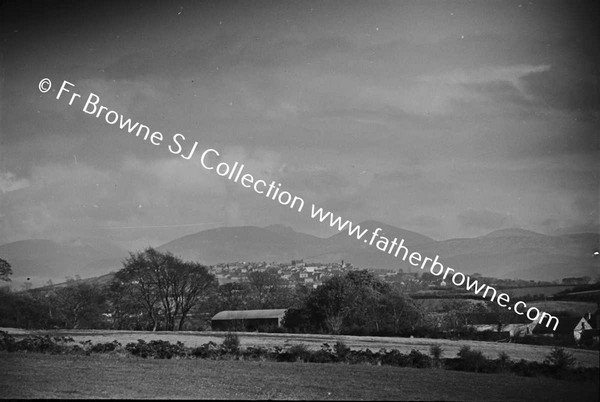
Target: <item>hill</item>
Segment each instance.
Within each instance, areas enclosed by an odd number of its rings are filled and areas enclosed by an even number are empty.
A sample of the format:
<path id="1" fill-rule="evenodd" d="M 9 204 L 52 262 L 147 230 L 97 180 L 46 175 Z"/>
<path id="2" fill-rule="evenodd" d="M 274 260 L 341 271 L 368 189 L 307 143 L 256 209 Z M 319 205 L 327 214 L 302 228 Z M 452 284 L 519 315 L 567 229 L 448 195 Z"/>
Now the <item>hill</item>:
<path id="1" fill-rule="evenodd" d="M 159 251 L 169 251 L 185 260 L 197 261 L 203 264 L 211 265 L 223 262 L 246 261 L 285 262 L 294 259 L 302 258 L 318 248 L 323 239 L 286 229 L 282 230 L 281 226 L 266 228 L 246 226 L 242 227 L 225 227 L 208 230 L 182 237 L 159 247 Z"/>
<path id="2" fill-rule="evenodd" d="M 600 234 L 583 234 L 559 236 L 549 236 L 533 232 L 512 229 L 493 232 L 485 236 L 468 239 L 454 239 L 422 245 L 422 252 L 428 255 L 440 255 L 446 265 L 459 269 L 465 273 L 480 273 L 485 276 L 491 276 L 501 278 L 516 278 L 530 280 L 558 280 L 568 276 L 574 277 L 585 276 L 595 277 L 600 267 L 600 260 L 593 257 L 593 250 L 600 242 Z"/>
<path id="3" fill-rule="evenodd" d="M 593 256 L 600 243 L 600 233 L 584 233 L 550 236 L 520 229 L 504 229 L 479 237 L 437 241 L 421 234 L 373 221 L 365 221 L 359 225 L 370 230 L 364 237 L 370 239 L 373 229 L 382 228 L 380 236 L 405 240 L 404 244 L 410 250 L 432 258 L 439 254 L 441 263 L 466 274 L 480 273 L 485 276 L 552 281 L 567 277 L 588 276 L 596 278 L 600 269 L 600 259 Z M 206 265 L 236 261 L 271 262 L 288 262 L 294 259 L 318 262 L 348 262 L 358 267 L 381 269 L 402 269 L 406 272 L 420 272 L 420 268 L 409 264 L 343 232 L 327 238 L 321 238 L 298 232 L 284 225 L 273 225 L 262 228 L 252 226 L 215 228 L 179 238 L 158 247 L 160 251 L 169 251 L 185 260 L 196 261 Z M 95 241 L 82 241 L 60 244 L 47 240 L 25 240 L 0 246 L 0 257 L 9 261 L 13 267 L 15 284 L 30 277 L 34 286 L 41 286 L 49 279 L 59 283 L 67 276 L 93 277 L 120 269 L 127 252 L 107 242 Z"/>
<path id="4" fill-rule="evenodd" d="M 34 287 L 45 285 L 49 279 L 55 282 L 62 282 L 67 277 L 88 277 L 97 276 L 121 268 L 120 260 L 128 255 L 126 251 L 110 243 L 97 241 L 90 242 L 78 241 L 61 244 L 50 240 L 40 239 L 33 239 L 8 243 L 0 246 L 0 258 L 4 259 L 10 263 L 13 271 L 12 281 L 17 287 L 23 283 L 31 283 Z"/>
<path id="5" fill-rule="evenodd" d="M 369 228 L 368 235 L 379 226 L 382 237 L 403 239 L 411 252 L 416 251 L 426 256 L 434 257 L 438 254 L 444 266 L 450 266 L 466 274 L 479 273 L 485 276 L 539 280 L 558 280 L 568 276 L 596 276 L 600 266 L 600 260 L 593 257 L 594 248 L 600 243 L 600 235 L 592 233 L 571 234 L 560 236 L 550 236 L 515 228 L 495 231 L 481 237 L 436 241 L 420 234 L 374 221 L 365 221 L 360 224 L 361 228 Z M 160 247 L 161 250 L 168 250 L 185 259 L 197 260 L 206 264 L 239 261 L 274 261 L 283 262 L 301 258 L 308 261 L 331 262 L 345 261 L 359 267 L 374 268 L 402 269 L 406 272 L 418 272 L 421 268 L 415 267 L 342 232 L 325 239 L 299 233 L 279 224 L 265 228 L 251 227 L 237 227 L 213 229 L 177 239 Z"/>

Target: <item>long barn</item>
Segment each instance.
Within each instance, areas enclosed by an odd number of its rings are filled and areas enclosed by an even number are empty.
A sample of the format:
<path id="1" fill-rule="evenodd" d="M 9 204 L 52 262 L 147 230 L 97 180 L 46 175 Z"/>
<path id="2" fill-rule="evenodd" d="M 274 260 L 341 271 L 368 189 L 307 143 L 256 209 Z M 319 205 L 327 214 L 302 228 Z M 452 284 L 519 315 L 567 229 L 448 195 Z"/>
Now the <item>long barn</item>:
<path id="1" fill-rule="evenodd" d="M 267 309 L 265 310 L 248 310 L 226 311 L 222 311 L 216 314 L 211 320 L 211 328 L 216 331 L 248 331 L 267 330 L 271 328 L 282 327 L 282 321 L 288 309 Z"/>

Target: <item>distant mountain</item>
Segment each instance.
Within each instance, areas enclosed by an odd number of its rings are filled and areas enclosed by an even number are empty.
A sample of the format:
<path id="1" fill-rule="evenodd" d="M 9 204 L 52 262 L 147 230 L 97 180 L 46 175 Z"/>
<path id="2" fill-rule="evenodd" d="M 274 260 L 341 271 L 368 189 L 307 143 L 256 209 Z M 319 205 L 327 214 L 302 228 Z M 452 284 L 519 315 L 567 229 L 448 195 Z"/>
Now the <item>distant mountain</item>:
<path id="1" fill-rule="evenodd" d="M 460 270 L 465 273 L 480 273 L 485 276 L 492 276 L 500 278 L 512 278 L 542 280 L 556 280 L 571 276 L 589 276 L 593 278 L 600 272 L 600 260 L 593 257 L 593 245 L 599 246 L 600 234 L 580 234 L 560 236 L 549 236 L 519 229 L 507 229 L 493 232 L 478 238 L 448 240 L 424 245 L 422 249 L 426 255 L 439 255 L 444 264 Z"/>
<path id="2" fill-rule="evenodd" d="M 275 224 L 267 226 L 264 228 L 275 233 L 285 234 L 289 234 L 296 233 L 293 228 L 290 227 L 285 225 L 279 224 Z"/>
<path id="3" fill-rule="evenodd" d="M 78 284 L 87 284 L 97 286 L 107 285 L 111 283 L 115 277 L 115 273 L 108 273 L 108 274 L 87 278 L 77 281 Z M 34 288 L 36 291 L 45 292 L 59 289 L 65 287 L 69 285 L 69 281 L 63 281 L 63 282 L 46 285 L 39 287 Z"/>
<path id="4" fill-rule="evenodd" d="M 56 282 L 62 282 L 67 277 L 78 275 L 83 278 L 107 273 L 120 268 L 120 258 L 127 256 L 126 251 L 107 242 L 87 242 L 80 240 L 63 244 L 49 240 L 39 239 L 19 241 L 0 245 L 0 258 L 9 262 L 13 270 L 12 281 L 16 286 L 25 283 L 30 283 L 35 287 L 43 285 L 49 280 Z"/>
<path id="5" fill-rule="evenodd" d="M 215 228 L 179 238 L 157 248 L 162 251 L 169 251 L 185 260 L 199 262 L 206 265 L 239 261 L 266 262 L 288 262 L 294 259 L 303 259 L 308 262 L 348 262 L 358 267 L 400 269 L 406 272 L 421 272 L 421 269 L 376 248 L 377 240 L 385 236 L 390 242 L 394 238 L 405 240 L 404 245 L 411 251 L 433 259 L 437 254 L 441 263 L 465 274 L 479 273 L 485 276 L 541 280 L 559 280 L 565 277 L 589 276 L 595 279 L 600 271 L 600 258 L 594 256 L 600 245 L 600 233 L 580 233 L 550 236 L 520 229 L 502 229 L 480 237 L 437 241 L 420 234 L 374 221 L 365 221 L 359 225 L 368 231 L 361 241 L 342 232 L 327 238 L 321 238 L 298 232 L 284 225 L 273 225 L 262 228 L 252 226 Z M 43 285 L 51 278 L 55 283 L 62 282 L 66 276 L 96 277 L 120 269 L 127 252 L 111 244 L 97 241 L 82 241 L 60 244 L 47 240 L 27 240 L 0 245 L 0 257 L 10 262 L 14 271 L 13 282 L 24 281 L 28 276 L 35 287 Z M 372 231 L 378 227 L 382 229 L 372 246 L 364 242 L 371 239 Z"/>
<path id="6" fill-rule="evenodd" d="M 247 226 L 243 227 L 225 227 L 208 230 L 179 238 L 157 248 L 162 251 L 169 251 L 185 260 L 191 260 L 210 265 L 225 262 L 246 261 L 285 262 L 304 257 L 319 247 L 323 239 L 289 230 L 281 230 L 281 226 L 264 228 Z"/>
<path id="7" fill-rule="evenodd" d="M 381 229 L 377 236 L 384 236 L 390 240 L 394 238 L 405 240 L 405 244 L 412 246 L 434 242 L 432 238 L 414 232 L 399 228 L 376 221 L 372 220 L 367 220 L 359 224 L 362 229 L 369 228 L 369 232 L 362 238 L 368 237 L 369 241 L 372 232 L 379 228 Z M 345 245 L 350 244 L 355 245 L 356 239 L 348 235 L 347 232 L 341 232 L 328 238 L 337 244 L 343 244 Z"/>
<path id="8" fill-rule="evenodd" d="M 347 232 L 341 232 L 330 237 L 321 243 L 321 248 L 312 251 L 314 252 L 310 257 L 315 260 L 326 262 L 340 262 L 341 260 L 354 264 L 352 265 L 373 268 L 399 268 L 401 265 L 401 261 L 391 255 L 376 248 L 377 241 L 383 237 L 387 238 L 390 242 L 395 238 L 399 240 L 404 239 L 404 245 L 412 251 L 418 251 L 418 246 L 424 244 L 435 242 L 432 238 L 410 231 L 402 229 L 373 220 L 369 220 L 360 223 L 361 232 L 365 227 L 368 231 L 359 242 L 355 236 L 349 236 Z M 378 228 L 382 228 L 372 245 L 367 244 L 371 239 L 373 231 Z"/>
<path id="9" fill-rule="evenodd" d="M 406 272 L 420 272 L 421 269 L 376 248 L 376 240 L 384 236 L 390 241 L 394 238 L 405 240 L 404 244 L 409 250 L 431 258 L 439 254 L 441 263 L 465 274 L 479 273 L 485 276 L 541 280 L 558 280 L 570 276 L 596 276 L 600 270 L 600 259 L 593 257 L 593 249 L 600 244 L 600 235 L 592 233 L 573 234 L 560 236 L 549 236 L 517 228 L 498 230 L 481 237 L 436 241 L 420 234 L 374 221 L 360 222 L 361 229 L 370 229 L 360 241 L 343 231 L 325 239 L 299 233 L 288 227 L 274 224 L 265 228 L 251 227 L 237 227 L 213 229 L 177 239 L 158 248 L 162 250 L 168 250 L 185 259 L 198 261 L 207 264 L 240 261 L 271 261 L 284 262 L 302 258 L 306 261 L 325 262 L 348 262 L 360 267 L 375 268 L 402 269 Z M 382 231 L 372 245 L 365 243 L 363 239 L 370 240 L 372 231 L 379 227 Z"/>
<path id="10" fill-rule="evenodd" d="M 482 237 L 490 238 L 509 237 L 544 237 L 545 235 L 535 232 L 518 228 L 510 228 L 504 229 L 494 231 Z"/>

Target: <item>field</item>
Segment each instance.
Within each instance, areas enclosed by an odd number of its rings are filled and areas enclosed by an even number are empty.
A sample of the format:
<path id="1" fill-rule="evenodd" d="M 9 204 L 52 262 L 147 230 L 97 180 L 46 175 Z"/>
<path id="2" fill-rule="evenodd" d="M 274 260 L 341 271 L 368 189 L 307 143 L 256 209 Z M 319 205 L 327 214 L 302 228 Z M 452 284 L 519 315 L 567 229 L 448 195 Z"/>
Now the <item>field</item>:
<path id="1" fill-rule="evenodd" d="M 76 356 L 68 355 L 53 355 L 1 352 L 0 357 L 0 398 L 116 398 L 173 399 L 177 398 L 202 399 L 305 399 L 420 400 L 544 400 L 569 401 L 575 398 L 580 401 L 598 401 L 597 383 L 562 381 L 544 377 L 530 378 L 508 375 L 480 374 L 439 370 L 357 365 L 196 360 L 155 360 L 109 355 Z"/>
<path id="2" fill-rule="evenodd" d="M 376 351 L 382 348 L 391 349 L 397 349 L 404 353 L 409 353 L 413 348 L 429 355 L 429 347 L 433 344 L 439 344 L 444 350 L 444 357 L 455 357 L 461 347 L 467 345 L 474 349 L 481 350 L 486 357 L 497 359 L 499 352 L 506 352 L 512 360 L 524 360 L 543 362 L 552 348 L 548 346 L 528 345 L 509 343 L 482 342 L 478 341 L 416 338 L 342 336 L 305 334 L 277 334 L 255 333 L 239 333 L 242 347 L 251 346 L 262 346 L 267 347 L 303 344 L 312 349 L 319 349 L 324 342 L 333 345 L 338 339 L 353 349 L 369 349 Z M 226 333 L 221 332 L 153 332 L 90 330 L 26 331 L 20 329 L 0 328 L 12 334 L 16 337 L 34 334 L 57 336 L 70 336 L 78 342 L 88 340 L 93 343 L 110 342 L 114 340 L 119 341 L 122 345 L 142 339 L 146 341 L 155 340 L 164 340 L 174 343 L 181 340 L 185 346 L 192 347 L 199 346 L 210 341 L 221 343 Z M 600 365 L 598 351 L 578 349 L 569 349 L 576 359 L 578 364 L 587 367 L 596 367 Z"/>
<path id="3" fill-rule="evenodd" d="M 0 352 L 0 398 L 183 398 L 206 399 L 304 399 L 429 400 L 571 400 L 575 394 L 578 400 L 599 400 L 597 383 L 587 381 L 566 381 L 543 377 L 524 377 L 507 374 L 484 374 L 432 369 L 422 369 L 382 366 L 337 364 L 260 362 L 231 360 L 180 359 L 166 360 L 143 359 L 120 353 L 81 355 L 52 355 L 16 352 L 12 353 Z M 508 353 L 511 359 L 543 361 L 551 347 L 500 343 L 424 339 L 288 334 L 239 333 L 242 346 L 281 346 L 303 344 L 312 349 L 319 349 L 324 342 L 332 344 L 339 339 L 354 349 L 397 349 L 407 354 L 413 348 L 428 354 L 430 344 L 440 344 L 444 350 L 444 357 L 454 357 L 463 344 L 479 350 L 489 357 L 496 358 L 501 351 Z M 190 348 L 210 341 L 221 343 L 226 334 L 222 332 L 147 332 L 92 330 L 27 331 L 22 329 L 0 328 L 19 338 L 29 335 L 69 336 L 79 342 L 89 340 L 93 343 L 119 341 L 124 345 L 139 339 L 152 340 L 180 341 Z M 597 351 L 570 349 L 580 365 L 598 367 L 599 363 Z"/>
<path id="4" fill-rule="evenodd" d="M 543 311 L 557 313 L 561 312 L 567 314 L 583 316 L 589 313 L 593 313 L 598 308 L 596 303 L 589 302 L 569 301 L 556 301 L 552 300 L 550 301 L 545 301 L 529 302 L 527 306 L 535 307 Z"/>
<path id="5" fill-rule="evenodd" d="M 555 295 L 555 294 L 570 288 L 575 287 L 572 285 L 559 285 L 555 286 L 536 286 L 528 287 L 506 288 L 500 288 L 498 289 L 511 295 L 511 297 L 518 298 L 529 295 L 538 295 L 542 294 L 547 297 Z"/>
<path id="6" fill-rule="evenodd" d="M 526 303 L 530 307 L 535 307 L 542 311 L 545 311 L 554 314 L 564 314 L 576 316 L 583 316 L 589 313 L 593 313 L 598 308 L 595 302 L 569 301 L 554 301 L 556 300 L 542 301 L 530 301 Z M 464 307 L 470 304 L 481 304 L 485 306 L 486 302 L 482 300 L 468 299 L 441 299 L 415 299 L 416 303 L 418 304 L 428 311 L 436 311 L 440 312 L 447 311 L 447 307 L 445 307 L 445 303 L 456 301 L 463 303 Z"/>

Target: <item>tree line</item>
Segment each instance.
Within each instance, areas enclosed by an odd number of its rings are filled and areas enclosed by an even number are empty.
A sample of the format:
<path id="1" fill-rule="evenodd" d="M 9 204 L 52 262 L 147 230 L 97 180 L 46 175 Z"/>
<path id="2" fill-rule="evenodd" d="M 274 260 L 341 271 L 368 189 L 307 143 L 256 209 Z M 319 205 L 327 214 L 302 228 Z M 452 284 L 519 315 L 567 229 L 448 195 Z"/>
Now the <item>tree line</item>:
<path id="1" fill-rule="evenodd" d="M 401 334 L 414 329 L 422 315 L 412 300 L 390 285 L 381 281 L 368 271 L 350 271 L 344 275 L 331 278 L 315 289 L 300 284 L 291 286 L 275 270 L 255 271 L 248 273 L 246 282 L 227 283 L 219 286 L 216 277 L 202 264 L 184 261 L 170 253 L 148 248 L 142 252 L 131 253 L 109 283 L 97 284 L 87 281 L 70 279 L 64 284 L 14 293 L 5 287 L 0 293 L 0 327 L 38 328 L 159 330 L 208 329 L 211 317 L 219 311 L 288 308 L 288 314 L 284 322 L 287 331 L 302 332 L 374 334 Z M 9 281 L 12 271 L 8 262 L 0 260 L 0 279 Z"/>
<path id="2" fill-rule="evenodd" d="M 210 319 L 221 310 L 288 309 L 281 331 L 332 334 L 418 336 L 437 337 L 446 334 L 456 335 L 466 330 L 470 314 L 487 311 L 485 306 L 456 300 L 444 302 L 443 313 L 434 312 L 414 300 L 395 285 L 383 281 L 368 271 L 352 271 L 328 279 L 315 289 L 301 284 L 291 285 L 272 269 L 247 273 L 247 281 L 219 285 L 216 278 L 207 267 L 195 262 L 184 261 L 170 253 L 148 248 L 140 252 L 131 253 L 109 282 L 101 284 L 72 278 L 63 284 L 13 293 L 7 288 L 0 290 L 0 327 L 40 328 L 140 330 L 153 331 L 201 330 L 210 329 Z M 8 281 L 12 272 L 9 262 L 0 259 L 0 279 Z"/>

